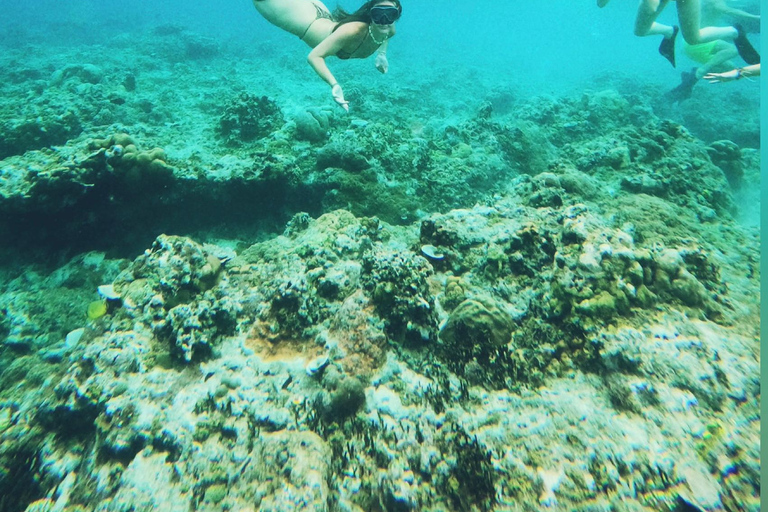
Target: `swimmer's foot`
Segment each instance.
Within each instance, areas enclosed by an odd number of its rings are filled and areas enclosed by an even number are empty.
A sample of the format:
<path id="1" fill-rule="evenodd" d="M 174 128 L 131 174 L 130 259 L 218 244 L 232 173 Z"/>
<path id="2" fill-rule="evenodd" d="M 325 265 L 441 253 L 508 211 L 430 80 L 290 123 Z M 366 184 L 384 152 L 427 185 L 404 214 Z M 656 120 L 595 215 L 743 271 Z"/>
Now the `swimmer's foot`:
<path id="1" fill-rule="evenodd" d="M 679 30 L 679 26 L 673 26 L 673 35 L 668 38 L 663 38 L 658 50 L 660 54 L 664 57 L 671 63 L 673 67 L 676 67 L 675 54 L 675 41 Z"/>
<path id="2" fill-rule="evenodd" d="M 749 41 L 741 25 L 735 25 L 738 35 L 734 42 L 739 54 L 746 63 L 752 65 L 760 63 L 760 56 Z"/>
<path id="3" fill-rule="evenodd" d="M 674 103 L 680 102 L 690 97 L 693 89 L 698 80 L 697 75 L 696 77 L 697 68 L 692 68 L 691 72 L 681 72 L 681 83 L 673 89 L 667 92 L 665 96 Z"/>

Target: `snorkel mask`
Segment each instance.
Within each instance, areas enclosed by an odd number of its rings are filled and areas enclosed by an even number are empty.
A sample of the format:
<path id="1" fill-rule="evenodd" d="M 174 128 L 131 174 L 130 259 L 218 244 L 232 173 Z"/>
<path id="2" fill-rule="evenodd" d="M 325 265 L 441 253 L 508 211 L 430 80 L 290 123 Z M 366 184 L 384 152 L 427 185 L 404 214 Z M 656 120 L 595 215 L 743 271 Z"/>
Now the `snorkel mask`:
<path id="1" fill-rule="evenodd" d="M 370 12 L 371 20 L 375 25 L 391 25 L 400 18 L 400 11 L 397 7 L 388 5 L 378 5 L 371 8 Z"/>

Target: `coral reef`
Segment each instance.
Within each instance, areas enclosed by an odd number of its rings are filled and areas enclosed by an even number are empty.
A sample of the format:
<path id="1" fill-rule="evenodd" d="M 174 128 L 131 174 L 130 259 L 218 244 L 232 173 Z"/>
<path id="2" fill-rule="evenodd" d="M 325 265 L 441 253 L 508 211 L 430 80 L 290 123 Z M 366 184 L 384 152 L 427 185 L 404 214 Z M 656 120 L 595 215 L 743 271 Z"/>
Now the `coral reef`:
<path id="1" fill-rule="evenodd" d="M 756 283 L 724 286 L 731 277 L 710 252 L 690 242 L 676 247 L 635 243 L 627 226 L 615 229 L 583 203 L 560 208 L 527 206 L 519 198 L 535 193 L 528 179 L 520 179 L 509 198 L 494 205 L 431 216 L 417 226 L 398 228 L 338 210 L 316 219 L 297 213 L 281 237 L 256 244 L 238 254 L 182 237 L 161 235 L 148 250 L 113 277 L 111 300 L 120 302 L 64 351 L 53 400 L 30 416 L 31 396 L 9 408 L 3 440 L 21 428 L 58 433 L 49 443 L 44 482 L 61 480 L 75 468 L 53 462 L 90 437 L 98 439 L 98 471 L 80 474 L 67 499 L 85 506 L 94 499 L 158 505 L 166 500 L 184 500 L 205 511 L 220 507 L 334 502 L 334 506 L 410 510 L 418 507 L 493 510 L 510 501 L 578 504 L 584 499 L 609 500 L 629 481 L 639 492 L 630 499 L 642 506 L 657 506 L 683 495 L 693 503 L 721 503 L 731 493 L 749 492 L 756 458 L 754 423 L 740 423 L 741 452 L 728 452 L 719 427 L 703 427 L 739 408 L 755 406 L 758 387 L 747 334 L 725 334 L 746 312 L 742 305 Z M 696 448 L 706 459 L 744 466 L 739 479 L 724 478 L 687 455 L 677 465 L 619 441 L 641 423 L 648 438 L 674 452 L 679 438 L 653 426 L 664 410 L 675 414 L 677 428 L 712 429 L 718 436 Z M 150 472 L 170 486 L 162 496 L 140 487 L 139 473 Z M 182 475 L 195 475 L 193 485 L 176 484 L 163 461 L 170 460 Z M 431 241 L 445 256 L 430 263 L 421 253 L 421 241 Z M 713 497 L 698 490 L 701 477 L 721 490 Z M 725 363 L 751 368 L 738 377 L 726 372 Z M 123 475 L 107 485 L 99 474 Z M 173 404 L 159 406 L 170 388 Z M 542 420 L 553 414 L 555 425 Z"/>
<path id="2" fill-rule="evenodd" d="M 90 148 L 98 150 L 84 161 L 84 166 L 104 158 L 113 171 L 121 187 L 125 187 L 132 191 L 142 191 L 146 187 L 165 187 L 169 185 L 173 176 L 173 169 L 167 162 L 167 157 L 163 149 L 158 147 L 148 150 L 139 150 L 134 141 L 128 134 L 118 133 L 104 139 L 95 139 L 89 143 Z"/>
<path id="3" fill-rule="evenodd" d="M 296 137 L 300 140 L 305 140 L 311 142 L 321 142 L 327 139 L 330 123 L 329 118 L 331 114 L 328 110 L 312 109 L 297 113 L 293 120 L 296 126 Z"/>
<path id="4" fill-rule="evenodd" d="M 265 96 L 259 97 L 244 93 L 229 102 L 219 120 L 219 132 L 229 145 L 238 144 L 264 137 L 279 129 L 284 123 L 282 112 L 275 102 Z"/>
<path id="5" fill-rule="evenodd" d="M 433 300 L 429 293 L 428 280 L 432 272 L 430 266 L 422 256 L 399 251 L 378 251 L 374 249 L 363 256 L 362 267 L 363 271 L 361 284 L 368 293 L 377 312 L 386 322 L 386 331 L 395 340 L 417 345 L 434 341 L 437 321 Z"/>
<path id="6" fill-rule="evenodd" d="M 500 347 L 506 346 L 510 341 L 514 326 L 511 315 L 505 311 L 492 298 L 479 296 L 463 301 L 454 309 L 440 332 L 441 349 L 443 357 L 463 365 L 474 360 L 488 361 L 490 354 Z"/>
<path id="7" fill-rule="evenodd" d="M 188 239 L 161 235 L 152 246 L 115 280 L 115 286 L 130 311 L 152 329 L 158 339 L 170 343 L 172 353 L 177 355 L 186 362 L 209 355 L 217 339 L 222 336 L 234 333 L 241 306 L 226 296 L 226 281 L 221 282 L 224 270 L 221 258 Z"/>
<path id="8" fill-rule="evenodd" d="M 424 74 L 370 87 L 365 78 L 349 77 L 350 114 L 292 88 L 297 66 L 284 49 L 268 41 L 235 52 L 220 42 L 166 23 L 138 39 L 116 34 L 109 49 L 66 50 L 54 61 L 37 66 L 21 48 L 0 56 L 0 87 L 8 101 L 0 109 L 0 236 L 13 242 L 0 257 L 0 390 L 0 510 L 225 510 L 440 511 L 543 510 L 759 510 L 759 239 L 750 207 L 761 176 L 751 103 L 741 96 L 743 121 L 704 118 L 685 105 L 660 105 L 651 83 L 615 75 L 560 97 L 533 96 L 496 79 L 489 85 L 467 71 L 424 64 Z M 469 98 L 460 81 L 477 85 Z"/>

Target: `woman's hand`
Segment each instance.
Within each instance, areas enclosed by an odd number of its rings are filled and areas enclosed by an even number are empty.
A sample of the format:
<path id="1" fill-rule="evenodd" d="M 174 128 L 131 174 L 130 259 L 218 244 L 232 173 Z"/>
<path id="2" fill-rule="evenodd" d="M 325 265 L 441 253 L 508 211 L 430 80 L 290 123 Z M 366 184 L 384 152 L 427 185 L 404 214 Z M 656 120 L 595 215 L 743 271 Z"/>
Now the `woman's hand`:
<path id="1" fill-rule="evenodd" d="M 709 83 L 727 82 L 737 80 L 742 77 L 741 76 L 740 70 L 733 70 L 723 73 L 711 73 L 705 74 L 702 78 L 709 81 Z"/>
<path id="2" fill-rule="evenodd" d="M 386 54 L 382 53 L 377 53 L 375 60 L 375 65 L 376 69 L 380 71 L 383 74 L 387 73 L 388 69 L 388 61 L 386 57 Z"/>
<path id="3" fill-rule="evenodd" d="M 348 103 L 344 98 L 343 91 L 341 87 L 337 82 L 332 87 L 332 94 L 335 102 L 341 106 L 345 111 L 349 111 Z"/>

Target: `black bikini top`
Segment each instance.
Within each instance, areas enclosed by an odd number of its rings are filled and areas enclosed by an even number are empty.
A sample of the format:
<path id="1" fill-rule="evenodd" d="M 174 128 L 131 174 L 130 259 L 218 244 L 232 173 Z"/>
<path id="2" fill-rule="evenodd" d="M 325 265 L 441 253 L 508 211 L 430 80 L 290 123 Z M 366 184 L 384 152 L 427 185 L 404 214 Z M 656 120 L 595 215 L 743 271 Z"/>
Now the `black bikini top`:
<path id="1" fill-rule="evenodd" d="M 339 59 L 345 60 L 350 59 L 353 54 L 361 47 L 368 37 L 368 36 L 367 32 L 361 40 L 358 46 L 351 52 L 345 52 L 342 50 L 338 51 L 336 55 Z"/>

